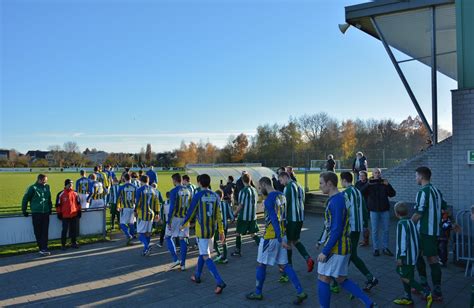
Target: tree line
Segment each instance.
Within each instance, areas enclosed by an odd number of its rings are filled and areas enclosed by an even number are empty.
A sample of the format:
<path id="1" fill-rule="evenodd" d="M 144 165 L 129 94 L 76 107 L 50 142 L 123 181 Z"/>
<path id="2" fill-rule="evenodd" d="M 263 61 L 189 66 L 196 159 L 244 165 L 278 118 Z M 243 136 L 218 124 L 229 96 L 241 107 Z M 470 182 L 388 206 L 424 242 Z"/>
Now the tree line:
<path id="1" fill-rule="evenodd" d="M 300 167 L 310 167 L 310 160 L 325 160 L 328 154 L 333 154 L 336 160 L 341 161 L 341 166 L 349 169 L 356 152 L 361 151 L 368 157 L 370 166 L 390 167 L 416 154 L 426 146 L 429 134 L 419 117 L 409 117 L 399 123 L 391 119 L 347 120 L 341 121 L 323 112 L 289 119 L 285 124 L 266 124 L 258 126 L 255 135 L 251 136 L 242 133 L 236 136 L 229 136 L 226 146 L 219 148 L 210 141 L 188 142 L 182 141 L 180 147 L 172 151 L 155 153 L 149 143 L 137 153 L 103 153 L 103 163 L 115 166 L 147 166 L 152 165 L 160 167 L 183 167 L 187 164 L 234 163 L 261 163 L 265 166 L 273 167 L 285 165 Z M 61 146 L 55 145 L 49 147 L 50 160 L 42 159 L 33 160 L 11 149 L 9 159 L 0 159 L 0 167 L 45 167 L 50 166 L 73 167 L 91 166 L 96 163 L 90 159 L 100 152 L 95 149 L 80 151 L 77 143 L 70 141 Z M 440 129 L 439 134 L 441 140 L 451 135 L 448 131 Z"/>

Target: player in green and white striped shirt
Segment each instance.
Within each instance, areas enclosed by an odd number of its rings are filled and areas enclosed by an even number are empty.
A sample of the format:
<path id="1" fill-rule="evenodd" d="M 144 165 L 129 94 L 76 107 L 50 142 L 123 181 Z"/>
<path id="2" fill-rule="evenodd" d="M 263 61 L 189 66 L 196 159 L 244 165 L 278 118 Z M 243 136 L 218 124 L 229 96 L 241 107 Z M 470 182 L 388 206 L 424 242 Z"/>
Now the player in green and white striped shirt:
<path id="1" fill-rule="evenodd" d="M 417 229 L 413 221 L 408 216 L 408 204 L 399 201 L 394 207 L 395 214 L 399 221 L 397 225 L 397 232 L 396 249 L 397 273 L 399 274 L 405 290 L 405 296 L 394 300 L 394 303 L 400 305 L 412 305 L 413 303 L 411 292 L 411 287 L 425 296 L 427 303 L 426 307 L 430 307 L 432 302 L 432 296 L 428 287 L 424 287 L 414 280 L 414 270 L 420 253 L 419 236 Z"/>
<path id="2" fill-rule="evenodd" d="M 296 247 L 299 252 L 304 258 L 307 264 L 308 272 L 312 271 L 314 267 L 314 262 L 303 244 L 299 241 L 304 219 L 304 211 L 305 193 L 303 189 L 296 181 L 292 180 L 290 175 L 287 171 L 279 173 L 278 178 L 280 182 L 285 187 L 283 192 L 286 198 L 287 209 L 286 218 L 286 235 L 290 249 L 288 249 L 288 264 L 292 264 L 292 246 Z"/>
<path id="3" fill-rule="evenodd" d="M 442 215 L 441 212 L 442 209 L 447 209 L 447 205 L 442 196 L 441 192 L 435 186 L 430 183 L 431 177 L 431 170 L 427 167 L 420 167 L 416 169 L 416 180 L 417 184 L 422 186 L 416 197 L 415 212 L 412 217 L 412 221 L 418 225 L 420 236 L 420 248 L 421 252 L 417 264 L 417 268 L 422 285 L 428 286 L 427 279 L 426 266 L 422 256 L 425 256 L 430 266 L 432 279 L 434 287 L 433 294 L 433 299 L 437 301 L 442 301 L 441 282 L 441 267 L 439 263 L 438 252 L 438 237 L 440 233 Z"/>
<path id="4" fill-rule="evenodd" d="M 256 234 L 259 230 L 257 223 L 257 217 L 256 213 L 258 198 L 258 193 L 256 189 L 250 185 L 251 181 L 251 175 L 245 172 L 242 176 L 242 180 L 245 187 L 239 192 L 238 201 L 239 206 L 234 214 L 234 217 L 238 215 L 236 231 L 237 232 L 236 243 L 236 247 L 235 251 L 230 255 L 235 256 L 241 256 L 241 235 L 251 234 L 257 244 L 258 244 L 260 239 L 258 235 Z"/>
<path id="5" fill-rule="evenodd" d="M 340 175 L 342 186 L 345 188 L 344 193 L 346 200 L 346 207 L 349 212 L 349 219 L 351 231 L 350 237 L 351 239 L 351 255 L 350 260 L 368 280 L 363 290 L 368 291 L 377 285 L 378 281 L 368 269 L 363 261 L 359 257 L 357 254 L 358 242 L 363 228 L 367 228 L 368 222 L 368 213 L 364 198 L 359 190 L 352 185 L 353 181 L 352 173 L 348 172 L 342 172 Z"/>

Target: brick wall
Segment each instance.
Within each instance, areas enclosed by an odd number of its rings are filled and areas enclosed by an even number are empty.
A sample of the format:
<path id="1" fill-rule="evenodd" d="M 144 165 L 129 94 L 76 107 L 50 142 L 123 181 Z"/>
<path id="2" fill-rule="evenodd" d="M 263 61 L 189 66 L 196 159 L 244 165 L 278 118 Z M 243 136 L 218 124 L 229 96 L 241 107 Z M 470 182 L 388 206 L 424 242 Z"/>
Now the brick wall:
<path id="1" fill-rule="evenodd" d="M 458 209 L 467 209 L 474 204 L 474 165 L 467 165 L 467 154 L 468 150 L 474 150 L 474 89 L 469 89 L 465 90 L 453 90 L 452 95 L 453 138 L 452 151 L 453 160 L 452 163 L 453 176 L 453 183 L 452 190 L 454 207 Z"/>
<path id="2" fill-rule="evenodd" d="M 395 201 L 405 201 L 411 203 L 415 201 L 416 194 L 420 188 L 415 181 L 415 171 L 417 167 L 426 166 L 432 170 L 432 183 L 438 187 L 443 194 L 443 196 L 450 205 L 453 204 L 452 187 L 452 137 L 451 137 L 420 153 L 411 159 L 394 168 L 392 168 L 383 172 L 383 178 L 387 178 L 398 194 L 390 200 Z"/>

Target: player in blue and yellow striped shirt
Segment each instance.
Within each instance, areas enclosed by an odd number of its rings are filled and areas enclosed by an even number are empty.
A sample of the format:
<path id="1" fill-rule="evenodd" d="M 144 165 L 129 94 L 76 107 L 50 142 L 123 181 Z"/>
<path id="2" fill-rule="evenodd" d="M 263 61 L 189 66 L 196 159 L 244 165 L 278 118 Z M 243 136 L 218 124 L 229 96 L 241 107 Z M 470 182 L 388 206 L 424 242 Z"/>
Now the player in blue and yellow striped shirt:
<path id="1" fill-rule="evenodd" d="M 143 243 L 144 247 L 142 254 L 144 256 L 149 256 L 151 249 L 150 243 L 151 237 L 151 233 L 153 226 L 153 221 L 159 221 L 159 197 L 156 191 L 152 186 L 148 185 L 149 179 L 145 174 L 140 177 L 141 187 L 137 189 L 135 200 L 136 204 L 135 211 L 137 218 L 137 233 L 139 233 L 139 240 Z"/>
<path id="2" fill-rule="evenodd" d="M 258 264 L 256 272 L 256 291 L 247 294 L 246 298 L 250 300 L 263 300 L 262 292 L 266 274 L 266 269 L 267 265 L 273 266 L 277 264 L 281 270 L 289 277 L 297 291 L 297 298 L 293 303 L 297 305 L 301 304 L 308 296 L 303 290 L 298 278 L 290 263 L 288 263 L 288 256 L 287 251 L 290 247 L 287 242 L 285 234 L 286 206 L 286 197 L 280 192 L 275 190 L 269 177 L 262 177 L 259 181 L 259 188 L 261 192 L 265 197 L 264 205 L 265 221 L 265 229 L 263 239 L 259 244 L 257 260 Z"/>
<path id="3" fill-rule="evenodd" d="M 200 177 L 200 182 L 202 190 L 195 194 L 192 200 L 191 205 L 186 214 L 184 221 L 181 226 L 182 229 L 191 220 L 196 216 L 196 234 L 199 250 L 199 255 L 196 273 L 190 279 L 197 283 L 201 283 L 200 276 L 205 262 L 216 281 L 215 294 L 221 294 L 226 285 L 219 274 L 213 261 L 210 257 L 210 252 L 213 245 L 213 236 L 217 227 L 221 242 L 225 243 L 225 238 L 220 207 L 220 199 L 218 195 L 209 189 L 211 180 L 210 176 L 203 173 Z"/>
<path id="4" fill-rule="evenodd" d="M 167 226 L 165 234 L 167 245 L 173 260 L 173 262 L 170 267 L 171 270 L 181 264 L 181 270 L 185 270 L 185 264 L 187 252 L 187 239 L 189 236 L 189 226 L 187 226 L 181 230 L 180 229 L 186 213 L 192 198 L 191 191 L 186 187 L 182 185 L 182 177 L 178 172 L 172 175 L 173 186 L 175 186 L 170 192 L 170 202 L 169 213 L 167 219 Z M 181 261 L 179 261 L 176 252 L 176 248 L 174 244 L 174 238 L 179 238 L 181 257 Z"/>
<path id="5" fill-rule="evenodd" d="M 329 195 L 329 199 L 327 205 L 325 213 L 325 230 L 322 239 L 324 247 L 318 257 L 318 290 L 320 305 L 322 307 L 329 307 L 331 295 L 330 287 L 331 279 L 334 278 L 342 287 L 365 303 L 366 307 L 371 307 L 375 303 L 353 282 L 347 278 L 351 247 L 349 215 L 346 205 L 346 200 L 343 192 L 339 192 L 337 186 L 338 182 L 338 178 L 336 174 L 332 172 L 325 172 L 320 174 L 320 188 L 323 193 Z"/>

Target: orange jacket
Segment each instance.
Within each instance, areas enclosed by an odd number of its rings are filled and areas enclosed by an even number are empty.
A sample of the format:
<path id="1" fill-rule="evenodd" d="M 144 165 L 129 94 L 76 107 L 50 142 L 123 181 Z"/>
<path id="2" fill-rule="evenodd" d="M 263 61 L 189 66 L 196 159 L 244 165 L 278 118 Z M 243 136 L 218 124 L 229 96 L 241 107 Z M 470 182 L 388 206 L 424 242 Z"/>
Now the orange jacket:
<path id="1" fill-rule="evenodd" d="M 80 200 L 78 194 L 74 190 L 70 189 L 65 189 L 58 193 L 56 200 L 56 209 L 57 213 L 62 215 L 63 218 L 71 218 L 76 217 L 81 210 Z"/>

